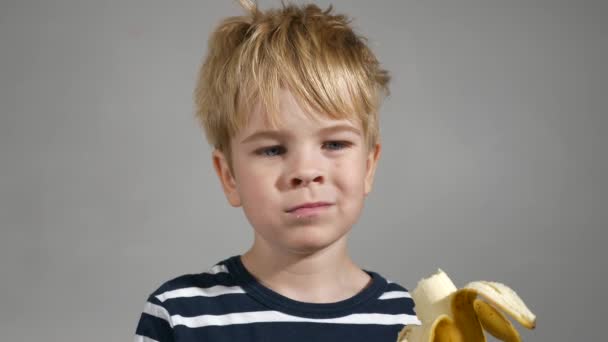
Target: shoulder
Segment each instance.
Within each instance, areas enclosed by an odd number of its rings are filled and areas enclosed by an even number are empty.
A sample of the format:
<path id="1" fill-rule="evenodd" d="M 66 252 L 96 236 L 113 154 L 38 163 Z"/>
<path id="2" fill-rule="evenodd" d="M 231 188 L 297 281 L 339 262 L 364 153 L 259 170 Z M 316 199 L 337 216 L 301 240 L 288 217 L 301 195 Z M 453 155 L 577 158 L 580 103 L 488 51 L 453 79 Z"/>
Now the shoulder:
<path id="1" fill-rule="evenodd" d="M 227 302 L 231 305 L 242 302 L 243 289 L 237 285 L 236 281 L 232 274 L 228 272 L 228 268 L 224 260 L 199 273 L 190 273 L 177 276 L 165 281 L 148 295 L 143 312 L 141 326 L 146 327 L 147 321 L 152 321 L 148 326 L 168 326 L 172 328 L 176 325 L 183 324 L 180 320 L 184 317 L 221 314 L 227 306 Z"/>
<path id="2" fill-rule="evenodd" d="M 414 308 L 414 302 L 410 293 L 407 287 L 389 278 L 384 277 L 376 272 L 376 275 L 382 279 L 386 284 L 383 289 L 378 298 L 382 302 L 387 304 L 395 305 L 405 312 L 409 314 L 415 315 Z"/>
<path id="3" fill-rule="evenodd" d="M 232 286 L 234 282 L 229 273 L 224 261 L 215 264 L 202 272 L 183 274 L 176 276 L 165 281 L 149 294 L 149 300 L 164 302 L 173 298 L 185 297 L 197 295 L 204 295 L 205 289 L 212 289 L 218 286 Z"/>
<path id="4" fill-rule="evenodd" d="M 392 280 L 392 278 L 387 277 L 377 272 L 371 271 L 365 271 L 370 273 L 374 277 L 378 278 L 379 279 L 386 284 L 385 289 L 384 287 L 384 292 L 394 292 L 404 294 L 409 294 L 409 291 L 407 287 L 403 285 L 396 281 Z"/>
<path id="5" fill-rule="evenodd" d="M 235 283 L 225 267 L 225 260 L 214 265 L 203 272 L 180 275 L 165 281 L 149 294 L 136 329 L 136 335 L 140 340 L 148 337 L 155 341 L 164 341 L 173 340 L 173 329 L 175 325 L 184 324 L 179 320 L 184 317 L 211 312 L 219 306 L 215 299 L 222 293 L 239 291 L 231 284 Z"/>

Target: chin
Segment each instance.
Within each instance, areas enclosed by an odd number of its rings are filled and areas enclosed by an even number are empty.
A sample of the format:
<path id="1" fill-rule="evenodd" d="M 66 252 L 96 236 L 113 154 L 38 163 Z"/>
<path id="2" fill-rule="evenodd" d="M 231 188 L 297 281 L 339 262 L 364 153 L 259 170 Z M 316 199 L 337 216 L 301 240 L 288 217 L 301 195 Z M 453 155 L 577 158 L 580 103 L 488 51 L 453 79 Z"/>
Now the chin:
<path id="1" fill-rule="evenodd" d="M 289 251 L 290 252 L 299 255 L 311 255 L 323 250 L 324 249 L 328 247 L 330 245 L 300 245 L 298 246 L 291 246 L 287 247 Z"/>
<path id="2" fill-rule="evenodd" d="M 287 248 L 300 254 L 310 254 L 325 249 L 338 242 L 345 234 L 337 235 L 329 235 L 322 231 L 313 232 L 309 231 L 299 236 L 294 236 L 285 244 Z"/>

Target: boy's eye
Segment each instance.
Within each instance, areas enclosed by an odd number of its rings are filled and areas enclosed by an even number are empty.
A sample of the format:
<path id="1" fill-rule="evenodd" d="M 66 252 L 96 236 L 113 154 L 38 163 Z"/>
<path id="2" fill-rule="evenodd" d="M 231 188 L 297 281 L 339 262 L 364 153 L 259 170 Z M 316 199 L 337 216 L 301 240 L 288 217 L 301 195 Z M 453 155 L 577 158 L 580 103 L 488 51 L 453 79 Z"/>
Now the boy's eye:
<path id="1" fill-rule="evenodd" d="M 277 146 L 272 146 L 259 149 L 256 154 L 270 157 L 277 156 L 285 152 L 285 148 L 279 145 L 275 145 Z M 324 146 L 330 150 L 335 151 L 344 149 L 351 145 L 351 143 L 344 141 L 328 141 L 324 143 Z"/>
<path id="2" fill-rule="evenodd" d="M 330 150 L 340 150 L 345 148 L 348 147 L 349 143 L 344 141 L 328 141 L 326 144 L 326 146 L 328 146 Z"/>
<path id="3" fill-rule="evenodd" d="M 257 151 L 257 155 L 258 154 L 266 156 L 275 156 L 279 154 L 283 149 L 283 147 L 279 146 L 273 146 L 269 147 L 263 148 Z"/>

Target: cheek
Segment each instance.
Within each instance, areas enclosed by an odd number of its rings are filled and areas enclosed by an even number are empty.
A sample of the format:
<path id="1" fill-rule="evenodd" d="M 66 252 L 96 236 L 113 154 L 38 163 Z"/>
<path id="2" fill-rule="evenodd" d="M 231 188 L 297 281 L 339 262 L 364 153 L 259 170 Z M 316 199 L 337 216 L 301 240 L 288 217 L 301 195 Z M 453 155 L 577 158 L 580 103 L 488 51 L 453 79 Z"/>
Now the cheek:
<path id="1" fill-rule="evenodd" d="M 267 183 L 267 178 L 260 178 L 259 175 L 252 172 L 244 172 L 239 185 L 239 192 L 241 199 L 242 207 L 247 218 L 253 227 L 263 227 L 267 222 L 269 217 L 268 213 L 277 207 L 275 197 L 271 189 Z"/>
<path id="2" fill-rule="evenodd" d="M 339 180 L 339 185 L 343 190 L 345 192 L 351 194 L 356 194 L 361 192 L 364 190 L 365 162 L 364 160 L 357 159 L 339 163 L 336 168 L 334 174 L 335 179 Z"/>
<path id="3" fill-rule="evenodd" d="M 243 169 L 239 174 L 239 181 L 238 186 L 240 195 L 243 200 L 244 204 L 248 206 L 253 210 L 257 208 L 261 208 L 264 204 L 271 200 L 273 195 L 273 187 L 275 176 L 273 173 L 274 170 L 260 169 L 252 165 L 251 167 Z"/>
<path id="4" fill-rule="evenodd" d="M 259 196 L 263 195 L 263 192 L 260 192 L 260 189 L 263 188 L 263 181 L 261 180 L 253 174 L 249 173 L 241 177 L 241 181 L 239 185 L 239 189 L 242 196 L 253 196 L 257 195 Z"/>

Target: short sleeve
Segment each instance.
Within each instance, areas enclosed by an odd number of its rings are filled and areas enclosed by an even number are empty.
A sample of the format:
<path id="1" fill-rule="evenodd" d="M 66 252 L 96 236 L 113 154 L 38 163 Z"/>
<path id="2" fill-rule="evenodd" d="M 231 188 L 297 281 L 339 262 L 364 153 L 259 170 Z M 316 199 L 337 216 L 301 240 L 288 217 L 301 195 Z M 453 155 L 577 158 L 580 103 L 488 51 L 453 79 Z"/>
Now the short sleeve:
<path id="1" fill-rule="evenodd" d="M 170 314 L 161 301 L 155 295 L 150 295 L 141 314 L 135 333 L 134 342 L 175 342 L 173 328 Z"/>

